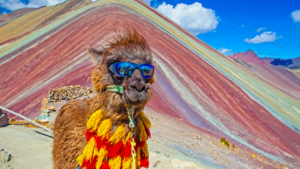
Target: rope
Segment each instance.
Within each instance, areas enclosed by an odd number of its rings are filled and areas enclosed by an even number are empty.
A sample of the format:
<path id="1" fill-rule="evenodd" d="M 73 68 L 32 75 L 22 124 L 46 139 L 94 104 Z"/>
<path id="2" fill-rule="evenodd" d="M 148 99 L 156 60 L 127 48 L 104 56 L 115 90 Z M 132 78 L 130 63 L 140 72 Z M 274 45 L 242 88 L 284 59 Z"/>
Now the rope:
<path id="1" fill-rule="evenodd" d="M 46 127 L 41 125 L 38 123 L 37 123 L 30 119 L 26 117 L 15 112 L 1 106 L 0 107 L 0 108 L 19 117 L 37 126 L 51 133 L 53 133 L 53 130 L 50 129 Z"/>
<path id="2" fill-rule="evenodd" d="M 110 85 L 106 87 L 107 91 L 114 92 L 118 92 L 122 94 L 124 93 L 124 88 L 122 86 L 114 85 Z"/>
<path id="3" fill-rule="evenodd" d="M 136 169 L 136 155 L 135 148 L 134 148 L 136 144 L 134 138 L 135 140 L 134 132 L 133 130 L 135 126 L 135 124 L 133 116 L 134 112 L 134 108 L 130 106 L 126 108 L 128 109 L 127 110 L 129 121 L 129 128 L 131 129 L 130 133 L 131 131 L 130 140 L 131 146 L 132 162 L 132 169 Z"/>
<path id="4" fill-rule="evenodd" d="M 135 141 L 134 129 L 135 125 L 134 119 L 133 114 L 134 116 L 134 108 L 132 106 L 128 106 L 130 107 L 127 107 L 127 111 L 129 120 L 129 127 L 131 131 L 130 132 L 130 140 L 131 146 L 132 164 L 132 169 L 136 169 L 136 155 L 135 148 L 134 148 L 136 144 Z M 107 91 L 112 92 L 118 92 L 122 94 L 124 94 L 124 88 L 122 86 L 114 85 L 110 85 L 106 87 Z M 148 89 L 150 85 L 150 83 L 147 83 L 145 86 L 146 89 Z M 126 80 L 125 78 L 124 80 Z"/>
<path id="5" fill-rule="evenodd" d="M 114 85 L 110 85 L 106 87 L 107 91 L 112 92 L 117 92 L 123 94 L 124 94 L 124 88 L 122 86 Z M 150 85 L 150 83 L 148 83 L 145 85 L 145 89 L 148 89 Z"/>

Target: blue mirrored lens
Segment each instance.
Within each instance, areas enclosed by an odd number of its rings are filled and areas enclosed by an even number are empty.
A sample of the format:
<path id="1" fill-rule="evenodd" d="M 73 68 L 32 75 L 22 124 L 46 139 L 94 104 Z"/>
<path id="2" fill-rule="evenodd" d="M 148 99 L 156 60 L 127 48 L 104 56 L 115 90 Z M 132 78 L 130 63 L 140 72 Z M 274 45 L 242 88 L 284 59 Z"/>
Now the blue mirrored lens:
<path id="1" fill-rule="evenodd" d="M 116 70 L 119 75 L 124 77 L 128 77 L 131 76 L 131 75 L 133 72 L 135 68 L 135 65 L 127 62 L 121 62 L 117 64 L 116 65 Z"/>
<path id="2" fill-rule="evenodd" d="M 143 77 L 145 78 L 149 78 L 153 76 L 154 72 L 154 66 L 153 66 L 149 64 L 145 64 L 140 66 L 140 70 L 142 74 Z"/>

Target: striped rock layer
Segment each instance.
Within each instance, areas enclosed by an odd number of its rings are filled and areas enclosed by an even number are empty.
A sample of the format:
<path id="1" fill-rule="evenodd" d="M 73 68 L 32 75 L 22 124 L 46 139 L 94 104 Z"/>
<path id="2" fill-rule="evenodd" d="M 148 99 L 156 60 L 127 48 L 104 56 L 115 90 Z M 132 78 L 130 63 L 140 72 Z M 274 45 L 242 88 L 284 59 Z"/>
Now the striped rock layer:
<path id="1" fill-rule="evenodd" d="M 244 145 L 276 161 L 283 161 L 289 158 L 300 159 L 300 115 L 299 84 L 295 83 L 300 77 L 299 72 L 290 72 L 285 76 L 283 72 L 269 68 L 265 65 L 253 68 L 230 59 L 197 38 L 140 0 L 100 0 L 93 3 L 86 1 L 71 0 L 55 6 L 40 8 L 22 15 L 0 27 L 0 105 L 21 113 L 27 117 L 34 118 L 38 116 L 41 102 L 43 98 L 48 98 L 48 89 L 71 85 L 91 85 L 90 72 L 95 67 L 90 60 L 86 50 L 89 45 L 99 50 L 107 41 L 112 40 L 116 30 L 134 27 L 148 42 L 154 55 L 157 81 L 153 86 L 154 93 L 148 107 L 158 112 L 167 114 L 174 118 L 179 118 L 187 122 L 235 140 Z M 276 79 L 277 74 L 282 78 L 282 82 Z M 34 11 L 39 15 L 31 15 Z M 294 84 L 289 84 L 291 80 Z"/>

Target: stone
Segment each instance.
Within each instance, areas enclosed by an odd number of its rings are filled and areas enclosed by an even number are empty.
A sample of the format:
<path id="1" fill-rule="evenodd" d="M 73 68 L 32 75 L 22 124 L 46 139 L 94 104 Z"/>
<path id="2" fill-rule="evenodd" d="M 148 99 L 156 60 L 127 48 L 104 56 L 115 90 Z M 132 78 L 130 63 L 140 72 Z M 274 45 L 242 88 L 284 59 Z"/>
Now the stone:
<path id="1" fill-rule="evenodd" d="M 157 167 L 158 164 L 162 162 L 160 161 L 156 161 L 154 165 L 153 166 L 153 167 Z"/>
<path id="2" fill-rule="evenodd" d="M 1 158 L 3 162 L 7 162 L 11 160 L 12 157 L 11 154 L 10 154 L 6 151 L 1 151 L 0 158 L 0 160 Z"/>
<path id="3" fill-rule="evenodd" d="M 7 162 L 10 161 L 10 155 L 7 155 L 5 158 L 5 159 Z"/>
<path id="4" fill-rule="evenodd" d="M 0 127 L 3 127 L 8 125 L 9 123 L 9 121 L 7 117 L 7 114 L 2 112 L 1 108 L 0 110 Z"/>

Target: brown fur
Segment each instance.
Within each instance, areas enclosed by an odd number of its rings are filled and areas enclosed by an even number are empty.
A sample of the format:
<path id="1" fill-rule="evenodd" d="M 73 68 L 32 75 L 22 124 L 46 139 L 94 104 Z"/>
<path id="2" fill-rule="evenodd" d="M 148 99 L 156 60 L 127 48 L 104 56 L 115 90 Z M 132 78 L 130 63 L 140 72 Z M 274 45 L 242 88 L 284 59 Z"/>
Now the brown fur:
<path id="1" fill-rule="evenodd" d="M 97 95 L 95 98 L 82 100 L 77 100 L 69 102 L 63 106 L 59 112 L 54 125 L 53 155 L 54 167 L 56 169 L 74 169 L 78 167 L 76 159 L 82 152 L 86 144 L 85 134 L 87 121 L 92 113 L 101 108 L 105 113 L 105 119 L 111 119 L 114 127 L 111 132 L 113 133 L 115 128 L 120 125 L 124 125 L 129 133 L 128 122 L 128 117 L 126 108 L 130 103 L 127 96 L 112 92 L 105 91 L 105 87 L 109 85 L 119 85 L 123 86 L 125 90 L 129 90 L 136 76 L 127 78 L 121 78 L 114 74 L 108 70 L 108 65 L 113 62 L 120 61 L 124 61 L 136 63 L 152 63 L 153 58 L 149 46 L 143 37 L 134 29 L 132 34 L 129 30 L 117 34 L 113 42 L 109 42 L 108 46 L 101 51 L 90 48 L 88 50 L 94 60 L 98 65 L 92 72 L 92 79 Z M 150 88 L 146 90 L 146 100 L 139 105 L 135 106 L 135 121 L 139 120 L 138 116 L 152 96 L 152 89 Z M 140 79 L 146 83 L 152 83 L 156 80 L 154 75 L 151 79 Z M 134 72 L 138 77 L 138 72 Z"/>

